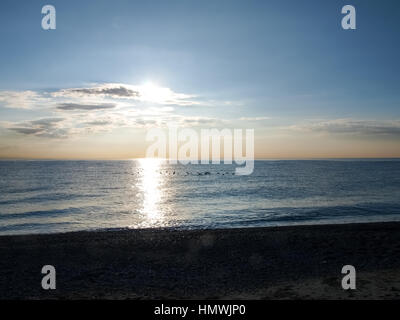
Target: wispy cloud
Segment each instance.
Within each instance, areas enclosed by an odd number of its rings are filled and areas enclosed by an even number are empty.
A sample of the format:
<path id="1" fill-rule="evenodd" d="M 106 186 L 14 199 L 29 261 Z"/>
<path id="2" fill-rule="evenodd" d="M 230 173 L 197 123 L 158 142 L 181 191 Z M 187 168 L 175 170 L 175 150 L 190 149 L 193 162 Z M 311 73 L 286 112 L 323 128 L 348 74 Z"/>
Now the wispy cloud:
<path id="1" fill-rule="evenodd" d="M 105 83 L 76 88 L 67 88 L 49 92 L 22 91 L 20 92 L 0 91 L 0 106 L 24 108 L 32 110 L 26 114 L 29 120 L 23 121 L 9 121 L 0 123 L 0 127 L 19 135 L 57 139 L 74 138 L 79 138 L 98 133 L 110 132 L 116 129 L 144 129 L 154 127 L 165 128 L 172 124 L 185 127 L 222 127 L 238 119 L 228 120 L 196 114 L 194 109 L 178 108 L 182 106 L 200 104 L 195 96 L 176 92 L 169 88 L 157 86 L 151 83 L 136 86 L 132 85 L 109 83 Z M 40 114 L 47 114 L 47 117 L 32 119 L 36 107 L 40 109 Z M 256 117 L 254 118 L 242 118 L 248 121 L 259 121 L 267 117 Z"/>
<path id="2" fill-rule="evenodd" d="M 377 136 L 393 136 L 400 137 L 400 120 L 364 120 L 342 119 L 334 119 L 336 120 L 321 121 L 298 125 L 291 126 L 290 129 L 293 130 L 305 132 L 317 132 L 335 134 L 349 134 L 354 135 Z"/>
<path id="3" fill-rule="evenodd" d="M 41 132 L 44 130 L 40 128 L 36 128 L 18 127 L 12 127 L 8 129 L 15 131 L 19 133 L 28 135 L 32 134 L 36 134 Z"/>
<path id="4" fill-rule="evenodd" d="M 187 117 L 183 116 L 177 118 L 179 124 L 185 126 L 219 126 L 227 121 L 222 120 L 220 119 L 209 117 Z"/>
<path id="5" fill-rule="evenodd" d="M 264 117 L 243 117 L 239 118 L 239 120 L 244 121 L 260 121 L 269 120 L 270 118 L 271 117 L 266 117 L 262 116 Z"/>
<path id="6" fill-rule="evenodd" d="M 62 89 L 55 92 L 51 93 L 52 96 L 58 98 L 88 98 L 99 97 L 111 99 L 120 99 L 154 103 L 168 105 L 188 106 L 197 104 L 199 103 L 194 100 L 196 96 L 190 94 L 178 93 L 169 88 L 155 85 L 150 83 L 142 85 L 133 85 L 114 83 L 106 83 L 102 84 L 96 84 L 89 87 Z"/>
<path id="7" fill-rule="evenodd" d="M 129 88 L 125 85 L 117 85 L 108 84 L 100 86 L 91 88 L 85 88 L 65 89 L 55 93 L 54 96 L 85 96 L 89 95 L 100 96 L 107 96 L 115 98 L 126 98 L 139 97 L 140 95 L 139 91 Z"/>
<path id="8" fill-rule="evenodd" d="M 116 104 L 111 103 L 105 104 L 87 104 L 69 103 L 63 103 L 57 105 L 57 109 L 69 111 L 72 110 L 95 110 L 112 109 L 116 107 Z"/>
<path id="9" fill-rule="evenodd" d="M 33 107 L 37 107 L 45 104 L 49 100 L 45 96 L 37 92 L 29 90 L 24 91 L 0 91 L 0 104 L 6 106 L 4 107 L 19 109 L 32 109 Z"/>
<path id="10" fill-rule="evenodd" d="M 93 126 L 106 126 L 112 124 L 112 121 L 104 120 L 98 120 L 96 121 L 91 121 L 85 122 L 86 125 Z"/>
<path id="11" fill-rule="evenodd" d="M 82 105 L 77 109 L 73 106 L 66 111 L 63 110 L 62 117 L 53 117 L 41 118 L 28 121 L 16 122 L 1 122 L 0 127 L 7 129 L 21 135 L 55 139 L 78 138 L 98 133 L 110 132 L 118 128 L 145 129 L 154 127 L 165 128 L 173 124 L 182 127 L 211 126 L 213 127 L 227 124 L 225 120 L 209 117 L 203 117 L 187 116 L 165 112 L 160 114 L 142 112 L 133 110 L 131 111 L 111 109 L 99 109 L 93 108 L 93 112 L 87 112 L 87 108 L 83 108 L 85 113 L 80 113 Z M 70 110 L 79 110 L 77 113 L 70 112 Z"/>
<path id="12" fill-rule="evenodd" d="M 177 106 L 188 106 L 200 104 L 195 95 L 176 92 L 170 88 L 158 86 L 150 83 L 142 85 L 133 85 L 114 83 L 104 83 L 102 84 L 94 84 L 89 86 L 74 88 L 63 88 L 55 91 L 47 92 L 27 90 L 23 91 L 0 91 L 0 106 L 9 108 L 28 109 L 41 109 L 45 108 L 49 109 L 54 108 L 64 110 L 93 110 L 91 104 L 103 105 L 102 109 L 111 108 L 111 104 L 126 105 L 138 104 L 142 103 L 146 108 L 150 104 L 154 105 Z"/>
<path id="13" fill-rule="evenodd" d="M 9 130 L 25 135 L 32 135 L 40 137 L 57 138 L 66 138 L 68 135 L 68 130 L 60 125 L 66 119 L 60 118 L 42 118 L 40 119 L 16 123 L 7 123 L 6 126 Z"/>

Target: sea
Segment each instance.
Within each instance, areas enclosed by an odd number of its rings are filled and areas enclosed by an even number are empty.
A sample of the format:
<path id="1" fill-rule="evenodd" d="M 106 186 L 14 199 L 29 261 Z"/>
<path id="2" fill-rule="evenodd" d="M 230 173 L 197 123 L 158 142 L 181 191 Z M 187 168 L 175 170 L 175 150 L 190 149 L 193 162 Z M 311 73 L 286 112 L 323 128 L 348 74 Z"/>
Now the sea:
<path id="1" fill-rule="evenodd" d="M 150 159 L 117 161 L 46 161 L 6 160 L 0 161 L 0 235 L 67 232 L 85 230 L 100 230 L 162 228 L 188 229 L 258 227 L 306 224 L 331 224 L 361 222 L 400 221 L 400 159 L 269 160 L 255 161 L 253 174 L 243 176 L 235 175 L 236 164 L 206 164 L 174 165 L 162 160 Z"/>

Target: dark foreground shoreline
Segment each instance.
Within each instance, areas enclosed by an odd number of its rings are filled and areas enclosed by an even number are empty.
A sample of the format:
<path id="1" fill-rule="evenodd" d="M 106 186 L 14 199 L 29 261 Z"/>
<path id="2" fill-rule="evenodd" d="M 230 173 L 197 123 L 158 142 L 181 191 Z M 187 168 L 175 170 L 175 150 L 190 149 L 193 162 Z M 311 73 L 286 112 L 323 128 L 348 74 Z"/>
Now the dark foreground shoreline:
<path id="1" fill-rule="evenodd" d="M 253 228 L 214 230 L 137 230 L 78 232 L 61 234 L 0 236 L 0 299 L 350 299 L 400 299 L 400 222 L 377 223 Z M 355 266 L 357 273 L 357 291 L 344 291 L 341 286 L 341 268 L 347 264 Z M 41 287 L 41 269 L 43 265 L 53 265 L 57 272 L 57 289 L 45 291 Z"/>

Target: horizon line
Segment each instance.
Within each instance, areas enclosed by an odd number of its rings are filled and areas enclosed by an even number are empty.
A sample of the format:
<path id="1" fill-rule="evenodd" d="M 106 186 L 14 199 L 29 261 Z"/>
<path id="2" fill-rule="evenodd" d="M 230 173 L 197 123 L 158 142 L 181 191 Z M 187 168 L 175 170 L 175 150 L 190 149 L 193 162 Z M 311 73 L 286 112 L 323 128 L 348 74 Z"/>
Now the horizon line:
<path id="1" fill-rule="evenodd" d="M 1 158 L 0 156 L 0 161 L 130 161 L 148 159 L 157 159 L 167 161 L 172 159 L 166 158 L 148 158 L 144 157 L 130 158 Z M 275 157 L 269 158 L 256 158 L 252 160 L 257 161 L 268 161 L 291 160 L 400 160 L 400 157 Z M 224 158 L 220 158 L 220 162 L 224 163 Z M 208 164 L 212 164 L 212 159 L 210 159 Z M 197 159 L 197 161 L 201 162 L 201 159 Z M 248 161 L 252 159 L 250 159 L 244 159 Z M 234 159 L 231 160 L 234 162 Z"/>

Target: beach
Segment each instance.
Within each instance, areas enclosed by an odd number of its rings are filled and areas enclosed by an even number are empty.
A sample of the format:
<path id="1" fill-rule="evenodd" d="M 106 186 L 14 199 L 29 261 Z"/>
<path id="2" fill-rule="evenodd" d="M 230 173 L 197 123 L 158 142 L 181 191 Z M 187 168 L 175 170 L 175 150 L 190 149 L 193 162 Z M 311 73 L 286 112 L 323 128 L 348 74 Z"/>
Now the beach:
<path id="1" fill-rule="evenodd" d="M 156 229 L 103 231 L 85 231 L 51 234 L 0 236 L 0 299 L 396 299 L 400 298 L 400 223 L 394 222 L 295 226 L 193 230 Z M 341 270 L 344 265 L 353 265 L 357 270 L 356 290 L 343 290 L 341 286 L 342 275 Z M 44 265 L 53 265 L 56 270 L 57 290 L 43 290 L 41 286 L 42 277 L 41 270 Z"/>

